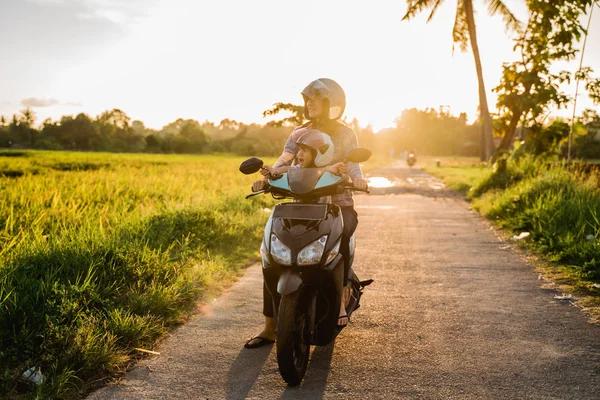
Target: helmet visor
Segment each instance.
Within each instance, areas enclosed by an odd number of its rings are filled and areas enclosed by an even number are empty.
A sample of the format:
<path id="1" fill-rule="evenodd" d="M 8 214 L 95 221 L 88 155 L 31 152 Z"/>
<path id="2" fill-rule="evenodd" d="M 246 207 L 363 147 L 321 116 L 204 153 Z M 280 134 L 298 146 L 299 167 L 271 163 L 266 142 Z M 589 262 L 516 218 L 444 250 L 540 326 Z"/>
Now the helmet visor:
<path id="1" fill-rule="evenodd" d="M 303 91 L 301 92 L 303 96 L 312 99 L 329 99 L 330 93 L 330 89 L 320 80 L 315 80 L 305 87 Z"/>

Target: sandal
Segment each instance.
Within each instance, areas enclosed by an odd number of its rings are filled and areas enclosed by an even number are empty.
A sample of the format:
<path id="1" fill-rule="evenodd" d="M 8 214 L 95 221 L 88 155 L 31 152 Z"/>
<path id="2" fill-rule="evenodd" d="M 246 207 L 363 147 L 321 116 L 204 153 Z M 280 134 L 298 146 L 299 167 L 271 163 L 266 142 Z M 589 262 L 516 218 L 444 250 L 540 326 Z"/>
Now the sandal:
<path id="1" fill-rule="evenodd" d="M 343 325 L 338 324 L 338 327 L 342 328 L 343 327 L 347 326 L 347 325 L 349 321 L 349 316 L 347 315 L 343 315 L 338 317 L 338 321 L 343 318 L 347 318 L 348 320 L 345 325 L 344 323 Z"/>
<path id="2" fill-rule="evenodd" d="M 259 336 L 254 336 L 247 341 L 244 346 L 245 348 L 252 349 L 264 346 L 265 345 L 274 343 L 276 341 Z M 249 343 L 256 339 L 260 339 L 255 343 Z"/>

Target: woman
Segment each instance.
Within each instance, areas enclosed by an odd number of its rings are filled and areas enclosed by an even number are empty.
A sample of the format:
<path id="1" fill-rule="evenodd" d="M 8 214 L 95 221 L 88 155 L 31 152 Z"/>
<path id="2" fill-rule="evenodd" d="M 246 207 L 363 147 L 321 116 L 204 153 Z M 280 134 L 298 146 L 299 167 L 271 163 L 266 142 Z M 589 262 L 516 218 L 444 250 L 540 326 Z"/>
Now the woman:
<path id="1" fill-rule="evenodd" d="M 260 172 L 266 177 L 279 174 L 289 167 L 296 158 L 300 150 L 298 143 L 308 127 L 316 129 L 329 135 L 333 144 L 333 155 L 332 164 L 343 162 L 348 151 L 358 146 L 356 134 L 351 128 L 337 121 L 342 117 L 345 107 L 346 101 L 344 92 L 340 85 L 331 79 L 321 78 L 310 83 L 302 92 L 304 103 L 304 114 L 309 122 L 295 129 L 288 138 L 282 154 L 273 167 L 264 167 Z M 351 191 L 346 191 L 341 194 L 332 196 L 332 202 L 340 207 L 344 222 L 344 229 L 341 243 L 340 251 L 344 257 L 344 283 L 347 284 L 349 269 L 349 241 L 357 226 L 358 222 Z M 260 333 L 247 341 L 245 348 L 256 348 L 275 341 L 276 335 L 275 331 L 276 323 L 274 318 L 273 301 L 272 296 L 264 285 L 263 293 L 264 301 L 263 313 L 265 317 L 265 327 Z M 355 187 L 366 190 L 368 186 L 366 181 L 363 177 L 359 164 L 353 163 L 348 163 L 338 168 L 339 173 L 348 173 Z M 345 312 L 345 305 L 348 294 L 346 285 L 343 291 L 344 299 L 341 303 L 339 313 L 338 325 L 344 326 L 349 322 Z"/>

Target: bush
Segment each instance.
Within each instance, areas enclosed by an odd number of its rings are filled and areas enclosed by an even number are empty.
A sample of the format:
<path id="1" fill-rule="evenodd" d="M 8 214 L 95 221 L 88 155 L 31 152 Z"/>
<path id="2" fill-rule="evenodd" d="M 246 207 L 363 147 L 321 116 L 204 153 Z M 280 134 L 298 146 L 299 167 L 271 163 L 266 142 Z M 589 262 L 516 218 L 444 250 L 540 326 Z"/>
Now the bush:
<path id="1" fill-rule="evenodd" d="M 503 190 L 526 178 L 530 178 L 538 175 L 547 166 L 543 159 L 535 158 L 529 155 L 522 155 L 524 156 L 510 157 L 506 160 L 506 168 L 499 169 L 495 168 L 493 172 L 475 185 L 473 187 L 470 196 L 474 198 L 479 197 L 489 191 L 494 190 Z"/>
<path id="2" fill-rule="evenodd" d="M 571 266 L 582 279 L 600 281 L 600 245 L 600 192 L 597 175 L 584 175 L 573 171 L 563 165 L 545 166 L 539 162 L 531 162 L 517 167 L 508 168 L 507 174 L 482 182 L 479 192 L 486 194 L 474 203 L 487 218 L 497 221 L 501 226 L 516 232 L 529 231 L 536 247 L 553 260 Z M 503 188 L 506 190 L 488 190 L 491 188 Z"/>

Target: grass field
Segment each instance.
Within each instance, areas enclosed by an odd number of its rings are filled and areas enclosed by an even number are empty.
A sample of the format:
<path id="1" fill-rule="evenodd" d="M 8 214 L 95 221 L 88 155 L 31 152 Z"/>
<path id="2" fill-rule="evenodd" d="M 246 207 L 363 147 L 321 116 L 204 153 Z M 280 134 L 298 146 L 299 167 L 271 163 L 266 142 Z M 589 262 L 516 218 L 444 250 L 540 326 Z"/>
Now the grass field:
<path id="1" fill-rule="evenodd" d="M 169 326 L 181 322 L 200 296 L 210 296 L 232 281 L 244 265 L 257 257 L 262 227 L 268 215 L 262 209 L 272 206 L 273 200 L 263 195 L 250 201 L 243 199 L 255 177 L 244 176 L 236 170 L 243 158 L 227 156 L 134 155 L 27 151 L 29 152 L 0 152 L 0 392 L 15 397 L 22 393 L 48 398 L 70 397 L 82 390 L 90 380 L 118 371 L 139 348 L 151 347 Z M 31 367 L 39 368 L 46 378 L 44 384 L 37 386 L 20 379 L 22 372 Z"/>
<path id="2" fill-rule="evenodd" d="M 425 156 L 419 158 L 419 165 L 427 172 L 444 180 L 445 184 L 449 187 L 462 193 L 468 195 L 470 189 L 480 181 L 491 174 L 492 170 L 488 167 L 480 163 L 479 159 L 474 157 L 429 157 Z M 438 160 L 440 165 L 437 165 Z"/>
<path id="3" fill-rule="evenodd" d="M 243 158 L 224 155 L 204 155 L 200 156 L 26 151 L 0 151 L 0 392 L 12 397 L 64 398 L 79 396 L 94 380 L 122 370 L 130 359 L 140 354 L 137 348 L 150 349 L 169 327 L 184 321 L 198 299 L 211 297 L 233 281 L 245 264 L 257 259 L 262 228 L 275 201 L 266 195 L 244 200 L 252 182 L 260 176 L 243 176 L 237 169 Z M 25 382 L 20 376 L 31 367 L 40 369 L 46 380 L 41 385 Z M 370 170 L 388 161 L 375 158 L 364 167 Z"/>

